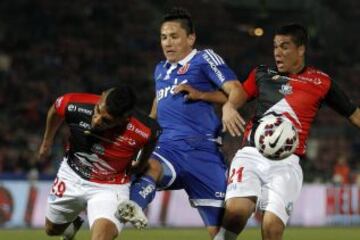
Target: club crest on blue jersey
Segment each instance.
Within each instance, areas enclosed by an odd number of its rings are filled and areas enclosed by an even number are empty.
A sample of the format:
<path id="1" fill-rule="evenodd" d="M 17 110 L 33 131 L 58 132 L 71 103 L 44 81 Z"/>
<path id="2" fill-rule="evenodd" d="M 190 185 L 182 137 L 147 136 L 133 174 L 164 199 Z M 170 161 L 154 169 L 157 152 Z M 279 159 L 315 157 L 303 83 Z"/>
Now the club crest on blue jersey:
<path id="1" fill-rule="evenodd" d="M 190 66 L 189 62 L 188 64 L 187 62 L 185 65 L 180 68 L 179 69 L 177 72 L 177 74 L 181 75 L 186 73 L 188 70 Z"/>

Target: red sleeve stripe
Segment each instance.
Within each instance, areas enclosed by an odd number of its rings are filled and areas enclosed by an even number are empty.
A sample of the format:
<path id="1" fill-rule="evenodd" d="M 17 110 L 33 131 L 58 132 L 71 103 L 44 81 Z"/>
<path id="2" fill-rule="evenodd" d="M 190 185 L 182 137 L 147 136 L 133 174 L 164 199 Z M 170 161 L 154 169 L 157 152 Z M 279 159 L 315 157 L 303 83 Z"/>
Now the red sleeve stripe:
<path id="1" fill-rule="evenodd" d="M 253 70 L 252 70 L 248 77 L 243 84 L 243 87 L 248 96 L 248 99 L 251 99 L 257 96 L 258 94 L 258 88 L 256 84 L 256 69 L 255 69 Z"/>

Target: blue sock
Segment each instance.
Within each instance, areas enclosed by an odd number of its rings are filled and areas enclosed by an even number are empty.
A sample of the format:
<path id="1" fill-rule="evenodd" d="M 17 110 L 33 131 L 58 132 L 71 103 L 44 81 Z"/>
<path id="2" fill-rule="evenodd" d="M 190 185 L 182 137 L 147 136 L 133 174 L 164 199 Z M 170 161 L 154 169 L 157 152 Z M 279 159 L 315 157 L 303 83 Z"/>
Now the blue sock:
<path id="1" fill-rule="evenodd" d="M 130 189 L 130 200 L 131 200 L 135 202 L 143 209 L 144 209 L 148 206 L 155 196 L 156 190 L 156 185 L 155 181 L 152 177 L 148 176 L 143 176 L 133 182 L 132 183 Z"/>

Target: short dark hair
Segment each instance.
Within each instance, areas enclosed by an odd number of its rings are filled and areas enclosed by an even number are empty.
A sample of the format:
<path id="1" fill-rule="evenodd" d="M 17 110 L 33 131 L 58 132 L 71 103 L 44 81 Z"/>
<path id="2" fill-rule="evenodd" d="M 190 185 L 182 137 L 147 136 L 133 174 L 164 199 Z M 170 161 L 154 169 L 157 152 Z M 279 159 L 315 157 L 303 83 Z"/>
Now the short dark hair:
<path id="1" fill-rule="evenodd" d="M 121 117 L 131 112 L 135 106 L 136 102 L 136 96 L 134 92 L 130 86 L 126 85 L 121 85 L 123 86 L 118 86 L 110 89 L 105 101 L 106 107 L 107 112 L 114 118 Z"/>
<path id="2" fill-rule="evenodd" d="M 195 32 L 195 27 L 190 13 L 185 9 L 181 7 L 174 7 L 170 9 L 169 9 L 165 15 L 164 15 L 162 20 L 161 25 L 166 22 L 171 21 L 176 21 L 180 23 L 182 28 L 184 28 L 185 29 L 187 34 L 194 34 Z"/>
<path id="3" fill-rule="evenodd" d="M 297 46 L 301 46 L 302 45 L 307 46 L 308 40 L 308 36 L 306 28 L 303 25 L 295 23 L 290 23 L 292 24 L 289 24 L 281 26 L 276 30 L 275 35 L 286 35 L 291 36 L 293 41 Z"/>

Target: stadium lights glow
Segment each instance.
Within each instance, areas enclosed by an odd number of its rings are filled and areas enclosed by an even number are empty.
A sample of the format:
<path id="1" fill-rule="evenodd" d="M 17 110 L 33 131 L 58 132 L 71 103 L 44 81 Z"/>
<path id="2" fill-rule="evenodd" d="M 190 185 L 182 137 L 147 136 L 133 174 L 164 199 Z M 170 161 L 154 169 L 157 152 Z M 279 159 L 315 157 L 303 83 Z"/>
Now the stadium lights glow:
<path id="1" fill-rule="evenodd" d="M 259 37 L 263 36 L 264 32 L 263 28 L 259 27 L 258 27 L 253 30 L 253 34 L 258 37 Z"/>

